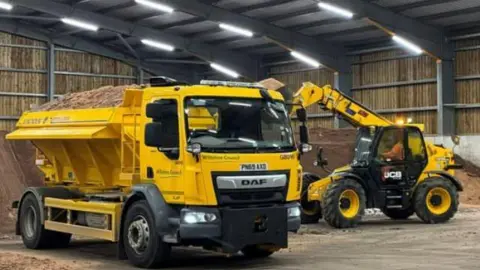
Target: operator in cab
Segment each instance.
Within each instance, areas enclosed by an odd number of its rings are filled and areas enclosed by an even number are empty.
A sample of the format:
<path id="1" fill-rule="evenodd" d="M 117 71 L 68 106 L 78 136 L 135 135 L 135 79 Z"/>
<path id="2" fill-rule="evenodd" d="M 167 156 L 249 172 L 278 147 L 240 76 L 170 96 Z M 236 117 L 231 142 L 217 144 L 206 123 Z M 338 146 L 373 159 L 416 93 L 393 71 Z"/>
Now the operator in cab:
<path id="1" fill-rule="evenodd" d="M 404 147 L 403 143 L 404 139 L 403 129 L 399 129 L 394 132 L 391 133 L 391 138 L 392 142 L 394 142 L 393 146 L 390 150 L 386 151 L 382 154 L 382 156 L 385 160 L 394 161 L 399 161 L 404 160 Z"/>

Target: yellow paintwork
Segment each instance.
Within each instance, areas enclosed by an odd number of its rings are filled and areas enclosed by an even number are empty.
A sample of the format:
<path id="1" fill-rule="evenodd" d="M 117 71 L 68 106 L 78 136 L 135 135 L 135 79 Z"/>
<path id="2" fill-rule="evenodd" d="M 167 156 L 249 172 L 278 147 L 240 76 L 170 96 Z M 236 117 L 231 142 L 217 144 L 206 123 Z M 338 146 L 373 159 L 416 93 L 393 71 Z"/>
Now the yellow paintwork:
<path id="1" fill-rule="evenodd" d="M 259 90 L 250 88 L 196 85 L 193 86 L 155 87 L 126 90 L 122 104 L 117 107 L 94 109 L 78 109 L 41 112 L 25 112 L 17 123 L 17 130 L 7 135 L 7 139 L 31 140 L 40 151 L 39 159 L 44 163 L 38 166 L 45 173 L 47 186 L 67 185 L 78 188 L 84 192 L 100 192 L 104 190 L 118 189 L 127 193 L 133 184 L 144 183 L 153 183 L 158 187 L 167 202 L 173 204 L 198 205 L 217 205 L 211 172 L 232 171 L 239 171 L 242 163 L 262 162 L 268 164 L 268 170 L 283 170 L 291 172 L 287 196 L 288 202 L 300 199 L 301 169 L 298 158 L 299 152 L 282 153 L 214 154 L 202 153 L 198 162 L 191 153 L 187 152 L 184 99 L 191 96 L 242 98 L 261 98 Z M 165 98 L 177 100 L 180 132 L 180 154 L 178 160 L 171 160 L 154 147 L 147 147 L 144 143 L 144 125 L 152 120 L 145 117 L 147 103 Z M 208 112 L 197 110 L 192 112 L 196 117 L 189 124 L 199 128 L 204 128 L 217 125 L 216 117 L 207 117 Z M 275 100 L 283 100 L 282 94 L 275 91 L 268 91 Z M 147 167 L 153 168 L 155 175 L 154 179 L 147 179 Z"/>
<path id="2" fill-rule="evenodd" d="M 356 217 L 359 211 L 360 207 L 360 200 L 358 195 L 355 191 L 351 189 L 348 189 L 343 191 L 340 195 L 340 200 L 344 199 L 348 200 L 350 204 L 349 207 L 344 209 L 339 206 L 341 214 L 347 219 L 351 219 Z"/>
<path id="3" fill-rule="evenodd" d="M 355 126 L 362 127 L 374 126 L 375 127 L 402 126 L 393 122 L 375 113 L 361 104 L 350 98 L 344 95 L 341 91 L 334 89 L 329 85 L 321 87 L 307 81 L 294 95 L 293 103 L 297 105 L 292 111 L 299 107 L 307 107 L 316 104 L 321 105 L 324 109 L 340 115 Z M 436 174 L 429 171 L 441 171 L 449 165 L 454 164 L 454 152 L 450 149 L 441 147 L 425 141 L 428 158 L 428 163 L 416 184 L 417 185 L 429 177 Z M 337 169 L 330 175 L 311 184 L 308 189 L 308 201 L 316 200 L 321 201 L 324 193 L 331 182 L 343 179 L 338 173 L 349 170 L 349 165 Z M 417 139 L 409 138 L 409 145 L 414 149 L 418 149 L 424 147 L 420 138 Z M 422 132 L 424 129 L 424 124 L 405 124 L 404 126 L 413 126 L 418 127 Z M 454 170 L 448 170 L 447 173 L 454 175 Z"/>
<path id="4" fill-rule="evenodd" d="M 47 217 L 45 221 L 45 228 L 51 230 L 69 233 L 113 241 L 118 241 L 118 228 L 119 230 L 122 203 L 106 202 L 89 202 L 78 200 L 59 199 L 47 197 L 45 200 L 45 206 L 47 209 Z M 102 229 L 83 226 L 69 222 L 60 222 L 54 221 L 50 213 L 51 208 L 67 210 L 67 215 L 71 215 L 72 212 L 81 212 L 101 214 L 105 214 L 109 223 L 108 225 L 108 229 Z"/>
<path id="5" fill-rule="evenodd" d="M 452 200 L 450 195 L 448 191 L 445 189 L 441 187 L 435 187 L 429 191 L 426 197 L 426 204 L 428 209 L 432 214 L 437 215 L 442 215 L 444 214 L 450 209 Z M 439 196 L 442 202 L 438 205 L 434 205 L 431 201 L 431 200 L 433 196 Z"/>

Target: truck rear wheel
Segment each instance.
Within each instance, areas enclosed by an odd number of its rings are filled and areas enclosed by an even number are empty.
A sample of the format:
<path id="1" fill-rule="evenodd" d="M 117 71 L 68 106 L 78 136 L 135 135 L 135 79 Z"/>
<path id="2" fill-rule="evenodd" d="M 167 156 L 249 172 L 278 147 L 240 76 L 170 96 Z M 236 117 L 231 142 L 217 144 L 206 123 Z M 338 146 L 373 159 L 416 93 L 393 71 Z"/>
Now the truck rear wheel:
<path id="1" fill-rule="evenodd" d="M 364 189 L 357 181 L 350 179 L 343 179 L 332 183 L 327 188 L 327 190 L 323 198 L 322 207 L 322 211 L 324 216 L 324 220 L 331 226 L 337 228 L 347 228 L 356 227 L 361 220 L 364 214 L 366 205 L 366 197 Z"/>
<path id="2" fill-rule="evenodd" d="M 302 187 L 301 202 L 301 224 L 313 224 L 318 222 L 322 217 L 322 213 L 320 201 L 308 201 L 308 189 L 311 183 L 317 181 L 321 178 L 312 174 L 304 174 L 303 179 Z"/>
<path id="3" fill-rule="evenodd" d="M 29 194 L 23 199 L 20 210 L 19 224 L 23 242 L 26 247 L 32 249 L 55 248 L 63 248 L 68 246 L 71 238 L 71 234 L 46 230 L 42 224 L 39 204 L 36 198 L 33 194 Z"/>
<path id="4" fill-rule="evenodd" d="M 251 245 L 242 249 L 242 253 L 245 254 L 243 255 L 249 258 L 264 258 L 269 256 L 273 254 L 275 252 L 274 251 L 267 249 L 260 247 L 262 246 L 256 245 Z"/>
<path id="5" fill-rule="evenodd" d="M 126 254 L 129 261 L 135 266 L 145 268 L 150 268 L 158 266 L 169 257 L 171 248 L 170 245 L 162 241 L 161 237 L 156 233 L 153 213 L 145 200 L 140 200 L 132 204 L 127 211 L 126 216 L 124 220 L 122 236 Z"/>
<path id="6" fill-rule="evenodd" d="M 441 178 L 435 178 L 431 179 L 427 179 L 418 186 L 415 192 L 414 199 L 414 204 L 416 215 L 426 223 L 442 223 L 447 221 L 452 218 L 457 211 L 459 202 L 458 199 L 458 195 L 456 187 L 447 179 Z"/>

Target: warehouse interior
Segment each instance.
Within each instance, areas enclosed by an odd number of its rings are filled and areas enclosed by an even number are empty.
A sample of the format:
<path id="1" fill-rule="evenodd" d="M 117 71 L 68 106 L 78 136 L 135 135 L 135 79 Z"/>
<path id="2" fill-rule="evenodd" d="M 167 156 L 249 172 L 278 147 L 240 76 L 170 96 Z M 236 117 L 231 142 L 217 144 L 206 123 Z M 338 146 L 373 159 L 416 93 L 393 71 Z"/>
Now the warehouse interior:
<path id="1" fill-rule="evenodd" d="M 480 165 L 480 25 L 480 0 L 198 0 L 0 0 L 0 131 L 9 132 L 14 130 L 16 123 L 24 112 L 69 94 L 109 86 L 148 84 L 151 77 L 164 76 L 183 82 L 196 84 L 203 80 L 255 82 L 268 78 L 274 78 L 284 83 L 291 94 L 307 82 L 312 82 L 320 86 L 329 84 L 393 122 L 424 123 L 426 140 L 452 148 L 473 168 Z M 349 127 L 331 113 L 314 106 L 308 108 L 308 127 L 312 129 L 340 129 Z M 479 181 L 471 185 L 480 189 L 480 176 L 470 171 L 468 175 Z M 462 142 L 456 147 L 450 138 L 457 134 Z M 347 269 L 346 265 L 331 265 L 337 269 Z M 475 200 L 480 202 L 480 195 L 474 193 Z M 476 269 L 471 265 L 465 264 L 465 269 Z M 28 185 L 24 178 L 22 185 Z M 477 244 L 473 249 L 480 250 Z"/>

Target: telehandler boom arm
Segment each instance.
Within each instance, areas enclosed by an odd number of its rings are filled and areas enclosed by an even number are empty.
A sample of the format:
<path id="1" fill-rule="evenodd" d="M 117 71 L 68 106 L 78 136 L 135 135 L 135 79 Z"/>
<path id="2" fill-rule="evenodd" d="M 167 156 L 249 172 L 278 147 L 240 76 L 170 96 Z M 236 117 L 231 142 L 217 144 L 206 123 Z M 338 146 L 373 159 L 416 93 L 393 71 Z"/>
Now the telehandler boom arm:
<path id="1" fill-rule="evenodd" d="M 305 108 L 313 104 L 319 104 L 322 109 L 334 112 L 333 113 L 341 115 L 343 119 L 347 121 L 356 127 L 371 126 L 390 126 L 395 124 L 392 122 L 355 101 L 339 90 L 333 88 L 329 85 L 327 85 L 320 87 L 310 82 L 305 82 L 299 90 L 293 95 L 293 103 L 297 106 L 301 106 Z"/>

